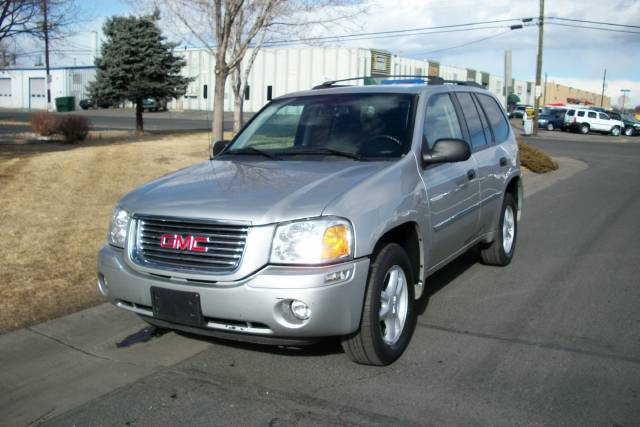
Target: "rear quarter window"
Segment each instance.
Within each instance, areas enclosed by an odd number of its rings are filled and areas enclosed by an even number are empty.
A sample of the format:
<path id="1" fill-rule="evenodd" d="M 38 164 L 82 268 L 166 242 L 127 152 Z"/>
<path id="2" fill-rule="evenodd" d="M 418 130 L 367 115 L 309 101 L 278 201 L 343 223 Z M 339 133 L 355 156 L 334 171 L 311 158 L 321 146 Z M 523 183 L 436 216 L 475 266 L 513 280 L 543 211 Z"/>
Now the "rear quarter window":
<path id="1" fill-rule="evenodd" d="M 584 111 L 578 111 L 577 114 L 578 117 L 584 117 L 585 113 Z"/>
<path id="2" fill-rule="evenodd" d="M 496 143 L 504 142 L 508 138 L 509 132 L 509 126 L 507 121 L 501 108 L 493 98 L 487 95 L 481 94 L 477 94 L 477 97 L 488 118 Z"/>
<path id="3" fill-rule="evenodd" d="M 574 116 L 575 114 L 575 110 L 569 110 L 566 114 L 569 116 Z"/>

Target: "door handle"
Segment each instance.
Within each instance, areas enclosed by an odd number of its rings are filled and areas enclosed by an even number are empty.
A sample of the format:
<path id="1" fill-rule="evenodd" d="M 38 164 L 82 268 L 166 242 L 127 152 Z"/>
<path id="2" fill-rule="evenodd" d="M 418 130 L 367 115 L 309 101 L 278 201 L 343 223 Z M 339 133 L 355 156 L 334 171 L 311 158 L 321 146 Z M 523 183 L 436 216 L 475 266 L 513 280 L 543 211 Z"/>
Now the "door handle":
<path id="1" fill-rule="evenodd" d="M 473 169 L 471 169 L 467 171 L 467 176 L 469 180 L 473 180 L 474 179 L 476 175 L 476 171 Z"/>
<path id="2" fill-rule="evenodd" d="M 501 157 L 499 161 L 499 165 L 502 167 L 506 166 L 507 164 L 507 158 L 505 157 Z"/>

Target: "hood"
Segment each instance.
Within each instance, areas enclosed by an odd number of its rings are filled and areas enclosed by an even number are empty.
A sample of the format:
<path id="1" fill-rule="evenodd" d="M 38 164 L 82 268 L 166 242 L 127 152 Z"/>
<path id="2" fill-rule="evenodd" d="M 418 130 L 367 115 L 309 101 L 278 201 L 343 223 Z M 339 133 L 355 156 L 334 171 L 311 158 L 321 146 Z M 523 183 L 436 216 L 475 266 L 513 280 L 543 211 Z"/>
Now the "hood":
<path id="1" fill-rule="evenodd" d="M 373 174 L 393 164 L 392 162 L 357 162 L 346 160 L 304 161 L 237 161 L 215 160 L 194 165 L 151 182 L 126 195 L 120 202 L 120 206 L 132 213 L 153 215 L 247 221 L 255 225 L 266 224 L 320 215 L 329 202 L 352 188 Z"/>

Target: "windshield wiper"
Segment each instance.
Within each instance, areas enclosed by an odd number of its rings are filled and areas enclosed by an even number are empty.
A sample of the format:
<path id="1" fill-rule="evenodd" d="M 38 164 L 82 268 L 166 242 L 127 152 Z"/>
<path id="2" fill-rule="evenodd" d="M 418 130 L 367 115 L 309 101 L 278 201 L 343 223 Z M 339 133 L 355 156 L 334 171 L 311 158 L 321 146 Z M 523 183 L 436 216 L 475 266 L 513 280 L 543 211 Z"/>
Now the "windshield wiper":
<path id="1" fill-rule="evenodd" d="M 278 154 L 285 155 L 296 155 L 300 154 L 305 155 L 331 155 L 344 157 L 349 158 L 360 161 L 363 161 L 362 157 L 354 153 L 342 151 L 330 148 L 324 147 L 320 147 L 316 148 L 298 150 L 294 150 L 287 152 L 282 152 Z"/>
<path id="2" fill-rule="evenodd" d="M 247 154 L 258 154 L 268 158 L 272 160 L 278 160 L 278 158 L 272 154 L 269 153 L 251 146 L 238 149 L 226 151 L 222 154 L 229 154 L 233 155 L 236 154 L 240 155 Z"/>

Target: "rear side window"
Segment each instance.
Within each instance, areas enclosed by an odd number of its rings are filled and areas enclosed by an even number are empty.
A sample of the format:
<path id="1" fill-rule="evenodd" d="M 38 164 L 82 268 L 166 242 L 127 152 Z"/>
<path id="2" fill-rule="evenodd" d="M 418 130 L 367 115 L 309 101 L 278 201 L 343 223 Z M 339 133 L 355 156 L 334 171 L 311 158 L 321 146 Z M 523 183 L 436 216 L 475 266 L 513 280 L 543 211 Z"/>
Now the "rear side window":
<path id="1" fill-rule="evenodd" d="M 460 103 L 467 125 L 471 141 L 472 148 L 480 148 L 486 145 L 487 142 L 479 115 L 470 93 L 457 93 L 456 95 Z"/>
<path id="2" fill-rule="evenodd" d="M 578 117 L 584 117 L 585 113 L 584 111 L 578 111 L 577 114 Z"/>
<path id="3" fill-rule="evenodd" d="M 575 114 L 575 110 L 568 110 L 568 112 L 566 114 L 569 116 L 574 116 Z"/>
<path id="4" fill-rule="evenodd" d="M 438 94 L 430 97 L 427 106 L 425 117 L 423 132 L 423 136 L 429 150 L 431 150 L 436 141 L 440 139 L 463 139 L 460 125 L 453 103 L 449 94 Z"/>
<path id="5" fill-rule="evenodd" d="M 500 143 L 505 141 L 509 134 L 509 127 L 501 108 L 493 98 L 487 95 L 477 94 L 477 97 L 486 114 L 493 132 L 496 143 Z"/>
<path id="6" fill-rule="evenodd" d="M 590 112 L 592 111 L 588 112 L 588 117 L 591 118 L 595 118 L 597 117 L 595 112 Z"/>

